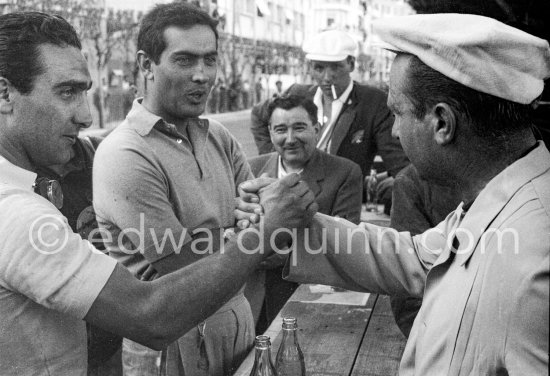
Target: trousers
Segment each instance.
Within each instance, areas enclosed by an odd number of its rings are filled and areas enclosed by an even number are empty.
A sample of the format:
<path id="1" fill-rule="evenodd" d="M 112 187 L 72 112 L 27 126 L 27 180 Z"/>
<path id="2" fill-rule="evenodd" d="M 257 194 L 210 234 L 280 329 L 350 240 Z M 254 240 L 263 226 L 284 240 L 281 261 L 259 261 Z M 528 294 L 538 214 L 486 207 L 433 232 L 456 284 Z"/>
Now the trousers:
<path id="1" fill-rule="evenodd" d="M 241 291 L 202 324 L 194 328 L 169 346 L 162 352 L 153 350 L 130 340 L 124 339 L 122 352 L 123 372 L 124 376 L 228 376 L 233 374 L 252 348 L 255 335 L 252 313 L 248 302 Z"/>

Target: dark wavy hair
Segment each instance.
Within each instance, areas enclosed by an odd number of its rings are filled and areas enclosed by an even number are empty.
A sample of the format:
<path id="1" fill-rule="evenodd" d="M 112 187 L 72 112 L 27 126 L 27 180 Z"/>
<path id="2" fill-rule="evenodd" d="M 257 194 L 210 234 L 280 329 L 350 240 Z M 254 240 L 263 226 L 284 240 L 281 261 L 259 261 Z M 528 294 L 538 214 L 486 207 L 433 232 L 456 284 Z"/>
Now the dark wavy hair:
<path id="1" fill-rule="evenodd" d="M 141 22 L 140 29 L 138 34 L 137 49 L 142 50 L 158 65 L 160 57 L 166 46 L 163 34 L 166 28 L 173 26 L 180 27 L 186 29 L 196 25 L 202 25 L 209 26 L 215 34 L 216 42 L 216 48 L 219 36 L 217 30 L 218 21 L 214 19 L 206 12 L 195 5 L 178 1 L 177 3 L 161 4 L 156 5 L 150 12 L 145 15 Z"/>
<path id="2" fill-rule="evenodd" d="M 413 115 L 419 119 L 424 117 L 428 109 L 441 102 L 448 104 L 462 120 L 469 124 L 474 134 L 480 137 L 491 139 L 495 141 L 506 135 L 511 135 L 531 127 L 532 121 L 533 107 L 504 99 L 469 88 L 447 77 L 423 63 L 418 57 L 412 55 L 407 71 L 407 79 L 403 86 L 405 95 L 413 105 Z"/>
<path id="3" fill-rule="evenodd" d="M 33 90 L 35 77 L 43 73 L 44 68 L 40 62 L 40 52 L 38 47 L 43 44 L 51 44 L 62 47 L 72 46 L 81 49 L 82 47 L 78 36 L 74 28 L 62 17 L 38 12 L 15 12 L 0 16 L 0 75 L 8 80 L 21 94 L 27 94 Z"/>
<path id="4" fill-rule="evenodd" d="M 301 107 L 305 109 L 312 122 L 313 125 L 317 124 L 318 120 L 317 115 L 317 107 L 312 100 L 301 96 L 295 95 L 285 95 L 272 99 L 268 106 L 267 113 L 267 119 L 270 119 L 275 109 L 280 108 L 285 110 L 289 110 L 297 107 Z"/>

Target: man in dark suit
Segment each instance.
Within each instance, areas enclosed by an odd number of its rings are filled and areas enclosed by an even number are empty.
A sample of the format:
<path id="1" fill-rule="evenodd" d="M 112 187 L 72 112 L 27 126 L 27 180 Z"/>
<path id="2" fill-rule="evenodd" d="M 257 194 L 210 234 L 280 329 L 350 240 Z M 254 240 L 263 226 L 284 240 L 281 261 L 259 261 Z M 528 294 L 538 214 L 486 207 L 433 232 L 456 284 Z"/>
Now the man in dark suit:
<path id="1" fill-rule="evenodd" d="M 291 173 L 299 173 L 314 194 L 321 213 L 344 218 L 357 224 L 360 219 L 362 191 L 362 174 L 358 165 L 344 158 L 328 154 L 316 148 L 319 131 L 319 125 L 317 119 L 317 108 L 312 100 L 299 96 L 284 96 L 273 99 L 268 108 L 270 138 L 276 151 L 253 158 L 248 161 L 255 176 L 266 175 L 273 178 L 281 178 Z M 275 255 L 262 264 L 266 272 L 259 271 L 248 284 L 246 294 L 249 299 L 255 316 L 259 316 L 258 331 L 263 331 L 276 316 L 279 311 L 298 286 L 294 283 L 282 280 L 281 275 L 283 263 L 286 257 Z"/>
<path id="2" fill-rule="evenodd" d="M 378 89 L 357 83 L 351 80 L 350 74 L 355 68 L 355 52 L 358 46 L 353 38 L 345 32 L 336 30 L 328 30 L 317 35 L 304 46 L 306 57 L 311 63 L 311 74 L 317 85 L 293 85 L 287 90 L 287 94 L 298 95 L 311 99 L 316 104 L 318 117 L 321 127 L 317 147 L 331 154 L 341 156 L 357 163 L 360 167 L 364 176 L 368 175 L 375 156 L 380 155 L 389 174 L 393 176 L 409 163 L 398 140 L 392 138 L 391 133 L 393 118 L 386 105 L 386 94 Z M 260 154 L 268 153 L 274 150 L 269 134 L 267 110 L 269 104 L 267 100 L 253 108 L 251 129 Z"/>

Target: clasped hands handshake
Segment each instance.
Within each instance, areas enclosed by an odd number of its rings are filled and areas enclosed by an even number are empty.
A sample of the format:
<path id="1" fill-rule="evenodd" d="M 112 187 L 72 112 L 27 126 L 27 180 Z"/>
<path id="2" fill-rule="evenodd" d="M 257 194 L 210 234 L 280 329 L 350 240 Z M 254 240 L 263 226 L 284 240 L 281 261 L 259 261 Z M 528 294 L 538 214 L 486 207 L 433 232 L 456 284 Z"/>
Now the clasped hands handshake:
<path id="1" fill-rule="evenodd" d="M 305 182 L 300 180 L 300 176 L 294 173 L 280 179 L 274 179 L 263 175 L 258 178 L 241 183 L 238 188 L 239 196 L 236 200 L 235 216 L 238 228 L 242 230 L 251 226 L 263 226 L 263 231 L 268 238 L 275 232 L 278 232 L 275 242 L 279 248 L 291 240 L 290 234 L 293 230 L 308 226 L 318 209 L 314 195 Z"/>

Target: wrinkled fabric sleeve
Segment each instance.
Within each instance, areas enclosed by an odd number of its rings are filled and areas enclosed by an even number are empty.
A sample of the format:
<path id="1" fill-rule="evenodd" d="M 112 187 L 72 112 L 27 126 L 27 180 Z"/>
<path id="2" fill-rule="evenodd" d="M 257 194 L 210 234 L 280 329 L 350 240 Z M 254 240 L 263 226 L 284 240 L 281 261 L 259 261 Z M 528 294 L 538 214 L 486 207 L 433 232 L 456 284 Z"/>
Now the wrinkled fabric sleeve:
<path id="1" fill-rule="evenodd" d="M 97 250 L 88 242 L 72 231 L 65 217 L 46 200 L 32 193 L 18 189 L 11 192 L 10 198 L 0 200 L 2 238 L 0 240 L 0 285 L 8 290 L 14 291 L 49 309 L 55 310 L 79 319 L 83 319 L 108 280 L 116 265 L 116 261 Z"/>
<path id="2" fill-rule="evenodd" d="M 433 231 L 424 238 L 423 234 L 413 237 L 407 232 L 397 232 L 396 230 L 363 223 L 356 225 L 339 218 L 334 218 L 321 214 L 316 214 L 311 225 L 299 234 L 293 246 L 293 251 L 286 264 L 283 274 L 286 279 L 302 283 L 317 283 L 345 288 L 350 290 L 393 295 L 422 297 L 427 273 L 439 255 L 446 238 L 446 220 L 440 224 L 438 231 Z"/>

